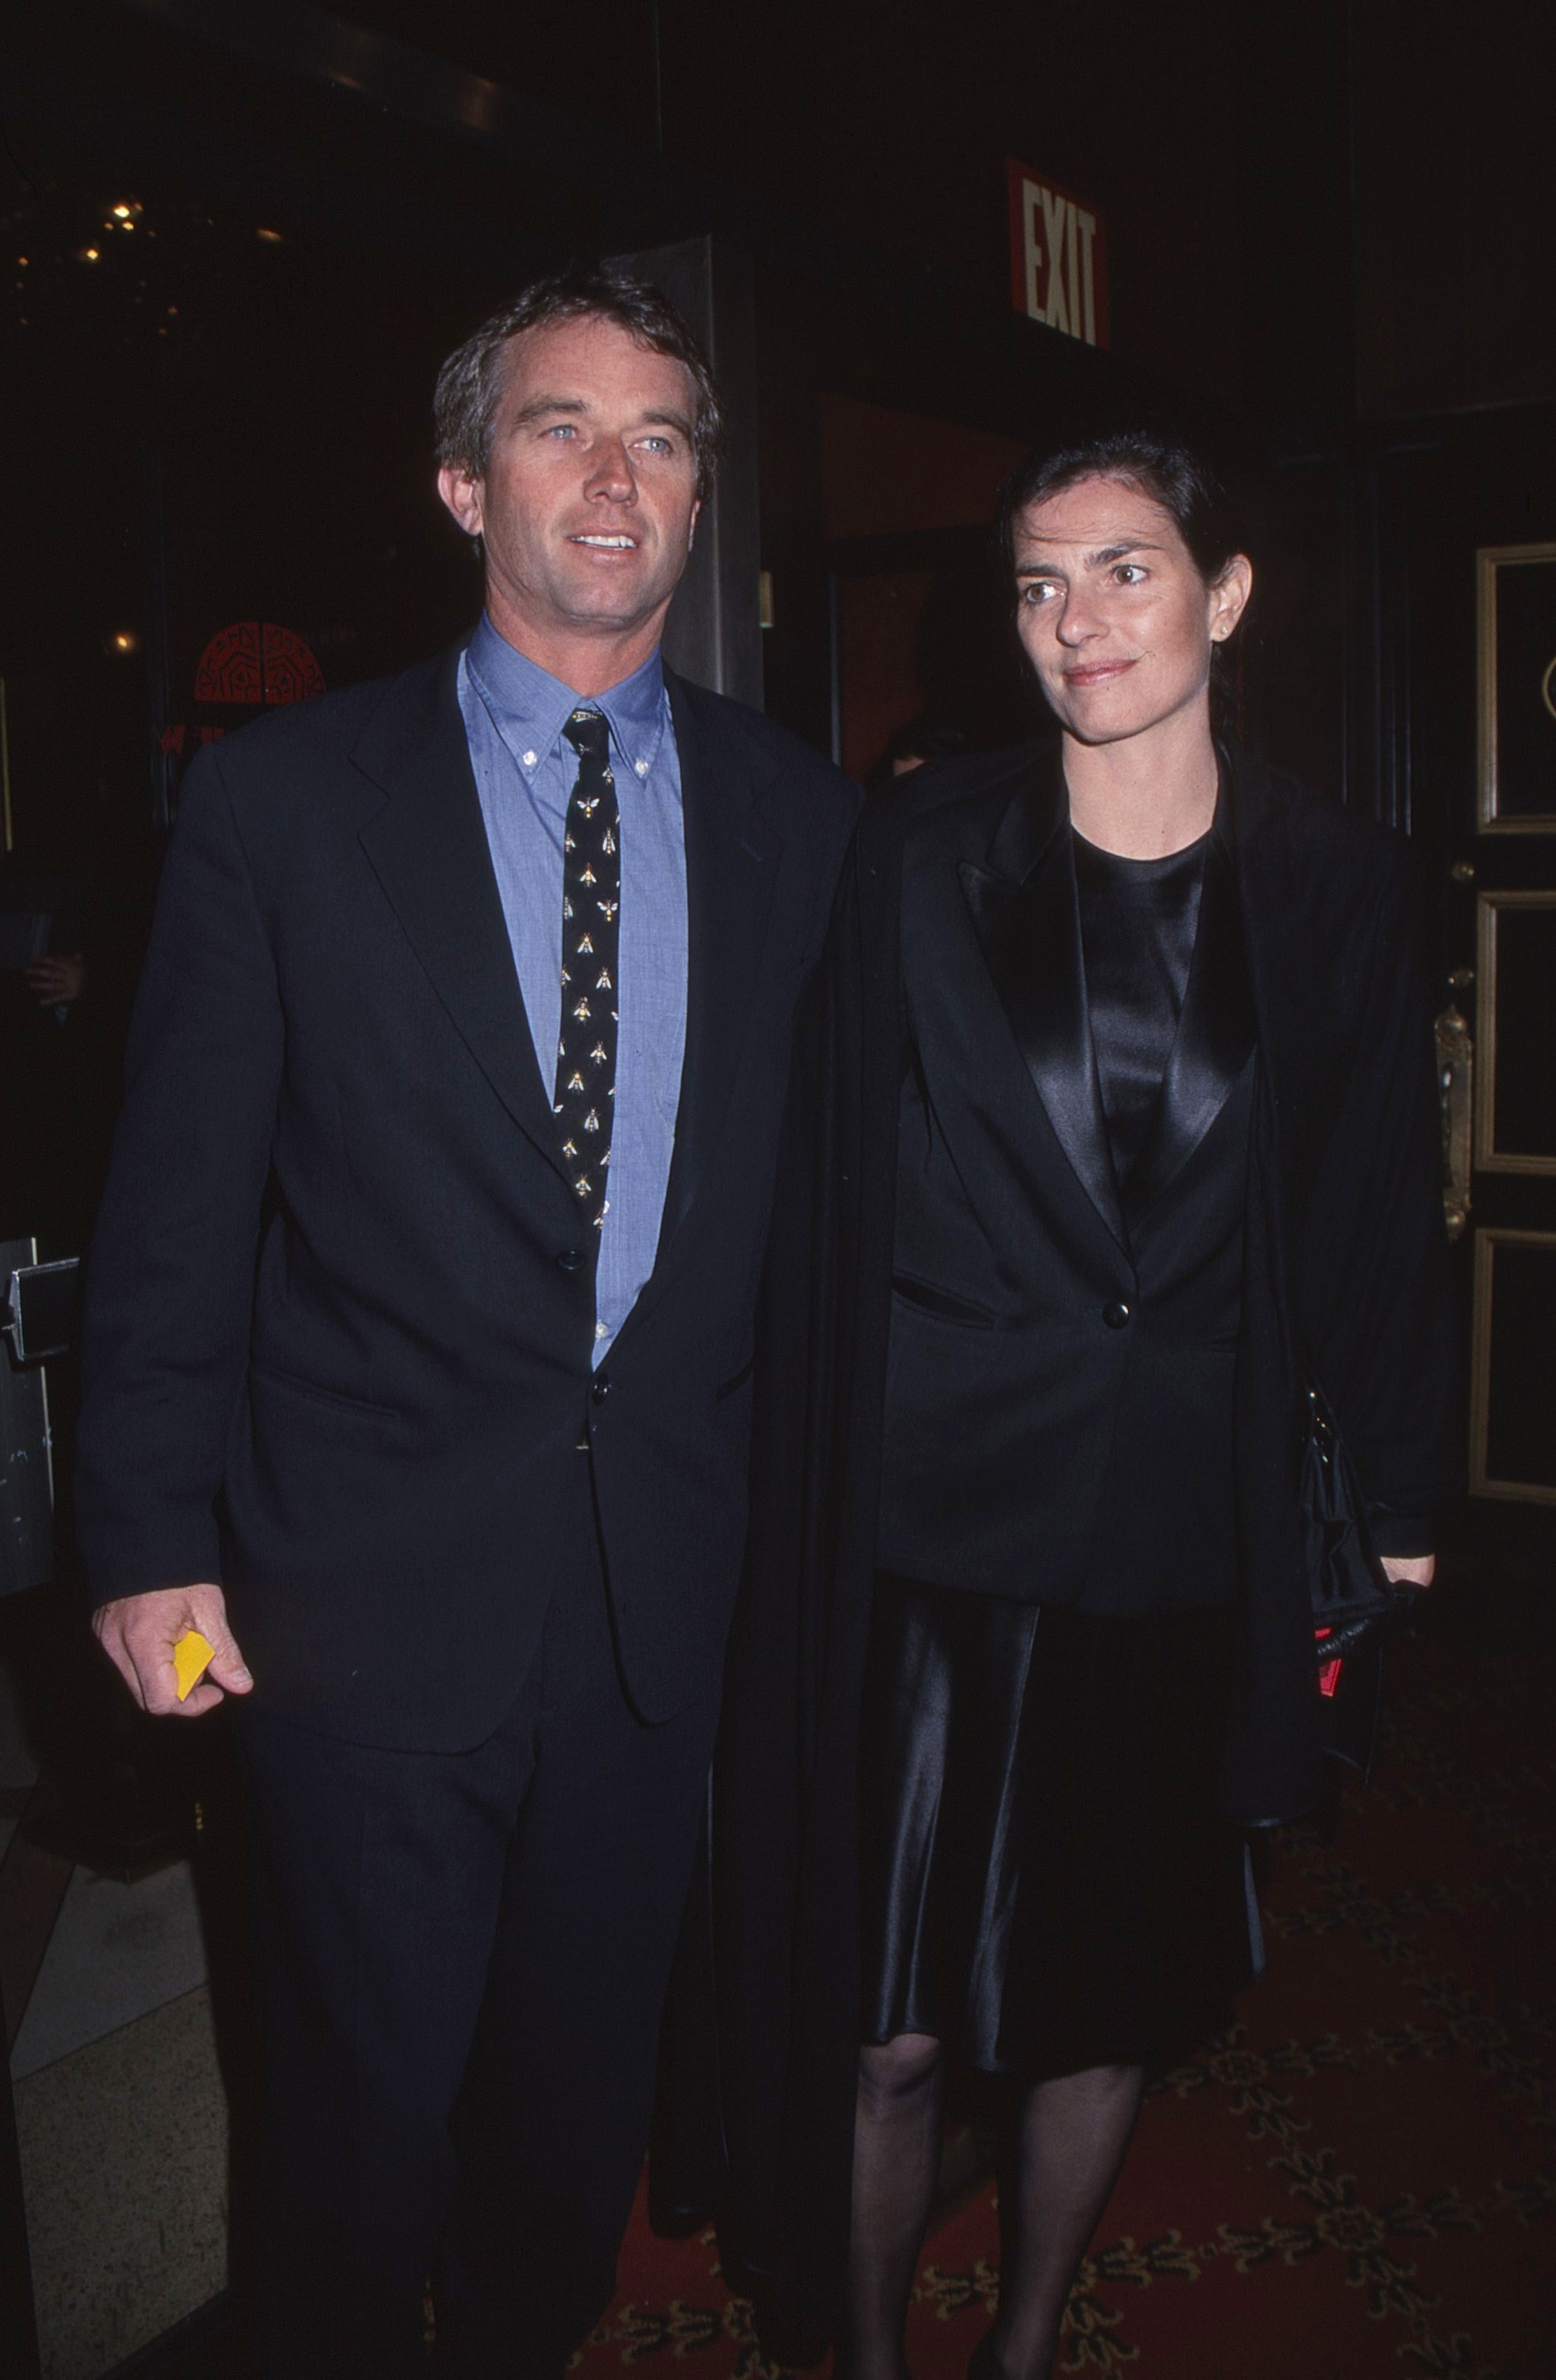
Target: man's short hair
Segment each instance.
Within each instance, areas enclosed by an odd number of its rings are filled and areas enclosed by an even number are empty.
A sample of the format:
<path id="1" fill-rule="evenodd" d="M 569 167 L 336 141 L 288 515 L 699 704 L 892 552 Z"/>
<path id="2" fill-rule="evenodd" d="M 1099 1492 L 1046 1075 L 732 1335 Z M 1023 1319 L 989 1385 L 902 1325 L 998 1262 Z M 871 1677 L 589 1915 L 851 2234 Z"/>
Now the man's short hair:
<path id="1" fill-rule="evenodd" d="M 696 392 L 692 441 L 699 496 L 706 497 L 712 484 L 723 435 L 723 414 L 716 385 L 704 351 L 675 309 L 656 287 L 625 273 L 601 269 L 571 272 L 536 281 L 485 322 L 445 359 L 437 380 L 434 400 L 437 458 L 441 467 L 462 469 L 477 480 L 485 476 L 503 382 L 503 358 L 509 341 L 521 333 L 573 320 L 594 318 L 614 322 L 646 348 L 679 361 L 690 374 Z"/>

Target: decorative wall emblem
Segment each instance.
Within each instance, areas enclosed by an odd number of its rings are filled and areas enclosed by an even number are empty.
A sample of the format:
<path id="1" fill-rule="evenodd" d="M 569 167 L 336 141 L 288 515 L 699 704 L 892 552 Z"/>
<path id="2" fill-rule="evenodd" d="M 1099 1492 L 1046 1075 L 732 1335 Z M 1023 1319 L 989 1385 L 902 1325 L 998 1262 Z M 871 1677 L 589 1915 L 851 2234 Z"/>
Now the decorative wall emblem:
<path id="1" fill-rule="evenodd" d="M 273 623 L 249 620 L 232 623 L 209 640 L 197 668 L 194 691 L 196 701 L 247 706 L 281 705 L 304 699 L 324 691 L 324 676 L 311 650 L 298 634 Z"/>

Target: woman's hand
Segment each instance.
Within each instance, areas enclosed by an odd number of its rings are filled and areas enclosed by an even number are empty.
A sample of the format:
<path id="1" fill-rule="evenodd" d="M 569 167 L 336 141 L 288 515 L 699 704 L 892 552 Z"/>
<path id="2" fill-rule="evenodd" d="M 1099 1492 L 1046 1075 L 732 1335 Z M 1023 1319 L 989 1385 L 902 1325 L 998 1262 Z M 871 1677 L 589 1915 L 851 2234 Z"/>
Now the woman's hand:
<path id="1" fill-rule="evenodd" d="M 1383 1569 L 1392 1583 L 1425 1589 L 1431 1585 L 1435 1574 L 1436 1559 L 1434 1554 L 1422 1557 L 1381 1557 Z"/>

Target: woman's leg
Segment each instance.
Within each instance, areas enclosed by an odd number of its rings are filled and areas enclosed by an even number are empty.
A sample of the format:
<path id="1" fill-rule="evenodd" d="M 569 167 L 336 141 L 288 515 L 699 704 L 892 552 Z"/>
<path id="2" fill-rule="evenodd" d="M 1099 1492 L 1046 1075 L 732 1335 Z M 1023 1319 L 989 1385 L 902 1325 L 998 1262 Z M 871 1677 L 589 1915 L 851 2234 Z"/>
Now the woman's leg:
<path id="1" fill-rule="evenodd" d="M 991 2348 L 1005 2380 L 1047 2380 L 1070 2288 L 1122 2166 L 1140 2106 L 1145 2070 L 1138 2066 L 1106 2066 L 1045 2081 L 1028 2092 L 1020 2118 L 1015 2217 L 1008 2231 Z"/>
<path id="2" fill-rule="evenodd" d="M 836 2367 L 852 2380 L 905 2380 L 904 2331 L 917 2259 L 926 2226 L 939 2168 L 943 2074 L 942 2045 L 930 2035 L 904 2032 L 883 2045 L 864 2046 L 860 2058 L 854 2153 L 849 2291 L 849 2338 Z"/>

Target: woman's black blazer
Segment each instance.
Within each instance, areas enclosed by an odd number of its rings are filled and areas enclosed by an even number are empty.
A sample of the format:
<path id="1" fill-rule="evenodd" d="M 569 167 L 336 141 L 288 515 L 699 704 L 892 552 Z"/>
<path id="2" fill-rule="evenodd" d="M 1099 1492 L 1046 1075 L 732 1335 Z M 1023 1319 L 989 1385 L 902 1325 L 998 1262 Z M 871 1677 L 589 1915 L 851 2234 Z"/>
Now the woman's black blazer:
<path id="1" fill-rule="evenodd" d="M 824 2333 L 842 2290 L 858 2000 L 855 1815 L 858 1702 L 874 1554 L 893 1260 L 896 1128 L 906 1050 L 900 963 L 899 897 L 904 852 L 961 806 L 954 847 L 994 870 L 1031 860 L 1037 839 L 1022 828 L 1052 799 L 1057 755 L 1031 747 L 926 769 L 867 808 L 809 1026 L 769 1270 L 750 1551 L 727 1674 L 714 1852 L 725 2129 L 748 2255 L 775 2273 L 789 2318 Z M 1400 838 L 1304 791 L 1256 759 L 1234 753 L 1228 763 L 1236 879 L 1258 1031 L 1235 1434 L 1240 1565 L 1234 1711 L 1225 1758 L 1226 1806 L 1243 1823 L 1273 1824 L 1313 1806 L 1323 1760 L 1295 1498 L 1302 1387 L 1317 1376 L 1339 1417 L 1369 1502 L 1417 1525 L 1456 1480 L 1454 1338 L 1441 1204 L 1430 992 L 1415 863 Z"/>

